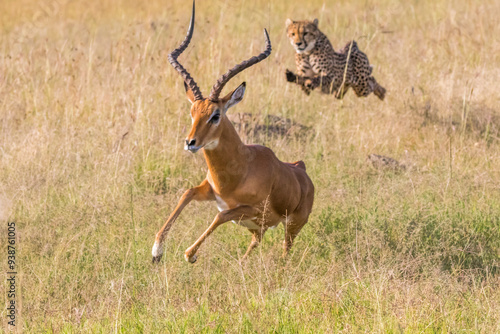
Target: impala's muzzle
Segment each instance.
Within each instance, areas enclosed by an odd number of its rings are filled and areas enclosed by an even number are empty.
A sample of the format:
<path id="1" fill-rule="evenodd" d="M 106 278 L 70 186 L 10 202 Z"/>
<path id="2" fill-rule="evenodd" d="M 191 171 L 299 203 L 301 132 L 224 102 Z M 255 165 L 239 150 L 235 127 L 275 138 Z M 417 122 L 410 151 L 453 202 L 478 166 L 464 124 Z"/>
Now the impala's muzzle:
<path id="1" fill-rule="evenodd" d="M 196 153 L 201 147 L 195 145 L 196 143 L 196 139 L 190 139 L 192 140 L 186 139 L 185 146 L 185 150 L 187 150 L 193 153 Z"/>

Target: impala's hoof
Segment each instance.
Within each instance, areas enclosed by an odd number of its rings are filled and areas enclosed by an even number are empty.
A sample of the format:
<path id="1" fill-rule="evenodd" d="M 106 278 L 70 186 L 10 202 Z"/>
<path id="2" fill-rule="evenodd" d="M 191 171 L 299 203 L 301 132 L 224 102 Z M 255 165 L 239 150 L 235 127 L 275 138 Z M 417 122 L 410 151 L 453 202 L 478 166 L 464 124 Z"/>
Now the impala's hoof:
<path id="1" fill-rule="evenodd" d="M 160 243 L 156 242 L 155 242 L 152 249 L 152 264 L 159 263 L 163 254 L 163 247 Z"/>
<path id="2" fill-rule="evenodd" d="M 190 263 L 192 264 L 196 262 L 197 258 L 197 257 L 198 256 L 194 255 L 190 257 L 186 254 L 185 255 L 185 260 Z"/>

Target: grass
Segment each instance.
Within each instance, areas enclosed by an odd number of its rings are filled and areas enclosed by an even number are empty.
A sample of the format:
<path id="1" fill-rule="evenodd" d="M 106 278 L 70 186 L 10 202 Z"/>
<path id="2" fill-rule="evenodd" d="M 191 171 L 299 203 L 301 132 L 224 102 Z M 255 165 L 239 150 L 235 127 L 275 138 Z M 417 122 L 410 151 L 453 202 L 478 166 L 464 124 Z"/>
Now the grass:
<path id="1" fill-rule="evenodd" d="M 304 160 L 317 191 L 313 212 L 287 260 L 280 260 L 283 227 L 268 232 L 262 244 L 242 267 L 237 263 L 251 239 L 247 230 L 230 223 L 219 228 L 200 249 L 198 262 L 192 266 L 183 260 L 183 252 L 202 232 L 218 211 L 213 203 L 192 203 L 185 209 L 168 237 L 164 258 L 158 267 L 150 265 L 153 238 L 184 190 L 198 184 L 207 173 L 202 155 L 183 152 L 182 142 L 191 125 L 181 79 L 167 63 L 167 53 L 183 39 L 190 15 L 189 3 L 178 1 L 113 1 L 26 0 L 1 2 L 0 9 L 0 215 L 3 239 L 7 236 L 6 220 L 17 222 L 19 277 L 19 324 L 23 332 L 226 333 L 500 333 L 500 273 L 500 119 L 497 80 L 500 73 L 500 46 L 497 1 L 337 1 L 335 5 L 319 1 L 268 1 L 198 2 L 194 40 L 181 59 L 206 94 L 218 76 L 234 64 L 257 53 L 264 47 L 263 28 L 269 29 L 274 50 L 269 59 L 243 72 L 228 84 L 228 90 L 247 80 L 248 88 L 243 102 L 229 112 L 252 113 L 264 123 L 268 114 L 305 125 L 300 135 L 245 133 L 245 142 L 268 145 L 284 161 Z M 294 68 L 293 51 L 284 34 L 285 18 L 319 18 L 320 26 L 337 49 L 354 37 L 375 66 L 374 77 L 389 90 L 384 103 L 372 96 L 360 100 L 350 91 L 342 102 L 315 92 L 309 97 L 285 81 L 284 70 Z M 372 153 L 390 156 L 410 166 L 406 171 L 379 171 L 370 166 L 365 157 Z M 5 305 L 5 285 L 0 296 Z"/>

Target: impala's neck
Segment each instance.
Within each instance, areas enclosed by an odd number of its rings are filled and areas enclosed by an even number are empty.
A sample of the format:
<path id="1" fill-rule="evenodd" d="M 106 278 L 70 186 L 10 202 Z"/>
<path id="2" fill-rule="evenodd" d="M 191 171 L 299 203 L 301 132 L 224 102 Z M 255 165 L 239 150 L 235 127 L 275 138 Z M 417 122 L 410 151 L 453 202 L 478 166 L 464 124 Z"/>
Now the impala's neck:
<path id="1" fill-rule="evenodd" d="M 212 149 L 203 149 L 205 159 L 208 167 L 210 182 L 217 192 L 223 190 L 224 188 L 229 189 L 233 186 L 237 185 L 241 179 L 246 173 L 249 161 L 249 154 L 247 146 L 241 140 L 235 129 L 227 117 L 222 117 L 220 127 L 222 127 L 218 145 Z"/>

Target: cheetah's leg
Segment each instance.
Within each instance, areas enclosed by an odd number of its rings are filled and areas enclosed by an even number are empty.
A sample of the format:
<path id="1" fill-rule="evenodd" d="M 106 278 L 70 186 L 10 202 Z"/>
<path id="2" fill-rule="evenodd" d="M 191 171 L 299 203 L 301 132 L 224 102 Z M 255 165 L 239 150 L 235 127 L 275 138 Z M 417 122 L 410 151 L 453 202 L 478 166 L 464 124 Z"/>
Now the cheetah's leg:
<path id="1" fill-rule="evenodd" d="M 371 93 L 373 92 L 380 100 L 383 100 L 385 96 L 386 91 L 385 88 L 378 84 L 374 77 L 373 76 L 369 76 L 366 80 L 362 80 L 357 83 L 357 84 L 353 86 L 353 88 L 355 92 L 358 97 L 363 97 L 367 96 Z"/>
<path id="2" fill-rule="evenodd" d="M 319 87 L 320 87 L 322 93 L 327 94 L 334 94 L 335 92 L 337 98 L 342 98 L 347 90 L 349 89 L 349 85 L 344 85 L 344 89 L 342 94 L 338 94 L 339 89 L 340 85 L 340 80 L 336 80 L 333 76 L 326 75 L 322 75 L 313 77 L 309 77 L 295 74 L 287 69 L 286 71 L 287 81 L 296 83 L 301 86 L 302 90 L 308 95 L 309 95 L 311 91 Z"/>
<path id="3" fill-rule="evenodd" d="M 350 84 L 344 83 L 344 86 L 341 85 L 341 80 L 333 76 L 322 76 L 318 78 L 316 84 L 321 87 L 322 93 L 327 94 L 333 94 L 338 99 L 342 99 L 350 87 Z"/>
<path id="4" fill-rule="evenodd" d="M 323 75 L 313 77 L 309 77 L 297 75 L 296 78 L 296 83 L 302 86 L 302 88 L 306 93 L 311 91 L 319 87 L 322 93 L 327 94 L 334 94 L 338 98 L 342 98 L 350 86 L 345 84 L 342 95 L 339 92 L 340 80 L 336 80 L 333 76 Z"/>
<path id="5" fill-rule="evenodd" d="M 386 92 L 386 89 L 377 82 L 373 76 L 371 76 L 370 78 L 369 76 L 369 81 L 372 86 L 373 92 L 380 100 L 384 100 Z"/>
<path id="6" fill-rule="evenodd" d="M 369 94 L 373 92 L 373 85 L 368 76 L 368 78 L 361 79 L 359 80 L 354 84 L 352 86 L 355 93 L 358 97 L 365 97 L 369 95 Z"/>
<path id="7" fill-rule="evenodd" d="M 286 68 L 285 75 L 286 73 L 286 78 L 288 82 L 297 83 L 297 78 L 298 76 L 293 72 L 287 69 Z"/>
<path id="8" fill-rule="evenodd" d="M 312 78 L 298 74 L 296 74 L 291 71 L 287 69 L 285 73 L 288 82 L 292 82 L 301 85 L 306 85 L 311 86 L 310 89 L 315 83 L 314 78 Z"/>
<path id="9" fill-rule="evenodd" d="M 343 99 L 343 98 L 349 89 L 350 89 L 351 85 L 349 84 L 345 84 L 339 88 L 335 91 L 332 92 L 335 92 L 335 97 L 338 99 Z"/>
<path id="10" fill-rule="evenodd" d="M 301 88 L 308 96 L 315 87 L 316 83 L 314 78 L 310 78 L 305 76 L 299 75 L 298 75 L 287 69 L 285 73 L 288 82 L 292 82 L 297 84 L 301 86 Z"/>

